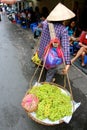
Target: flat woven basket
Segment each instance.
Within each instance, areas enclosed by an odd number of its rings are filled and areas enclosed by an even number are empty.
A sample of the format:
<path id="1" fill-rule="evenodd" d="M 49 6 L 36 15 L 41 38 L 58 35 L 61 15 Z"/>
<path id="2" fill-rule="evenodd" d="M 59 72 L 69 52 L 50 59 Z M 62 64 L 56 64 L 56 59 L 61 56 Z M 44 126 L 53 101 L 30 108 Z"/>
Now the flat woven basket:
<path id="1" fill-rule="evenodd" d="M 45 119 L 45 121 L 39 119 L 35 116 L 35 112 L 30 113 L 28 112 L 27 111 L 28 116 L 34 121 L 40 124 L 48 126 L 52 126 L 60 124 L 64 122 L 64 120 L 63 119 L 53 122 L 52 121 L 48 122 L 47 120 L 47 123 Z M 62 90 L 66 92 L 65 93 L 71 97 L 71 102 L 73 102 L 73 100 L 71 95 L 68 91 L 67 89 L 60 85 L 50 82 L 49 83 L 50 85 L 54 85 L 58 87 Z M 49 84 L 46 82 L 42 82 L 39 84 L 47 84 L 45 83 Z M 29 90 L 28 90 L 26 94 L 29 94 Z M 72 104 L 72 111 L 73 109 L 73 103 Z M 38 86 L 37 85 L 37 87 L 38 87 Z"/>

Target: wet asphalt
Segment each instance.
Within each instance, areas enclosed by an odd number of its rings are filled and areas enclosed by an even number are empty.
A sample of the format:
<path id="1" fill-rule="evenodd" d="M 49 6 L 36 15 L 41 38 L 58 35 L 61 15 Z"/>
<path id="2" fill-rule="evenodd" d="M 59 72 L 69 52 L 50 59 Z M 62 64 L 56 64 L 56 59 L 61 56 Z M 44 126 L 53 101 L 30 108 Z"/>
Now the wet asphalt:
<path id="1" fill-rule="evenodd" d="M 27 113 L 25 112 L 21 106 L 21 102 L 27 90 L 28 90 L 31 78 L 35 70 L 34 64 L 31 62 L 31 58 L 33 53 L 33 47 L 37 46 L 35 41 L 34 41 L 32 33 L 30 29 L 24 29 L 20 27 L 20 25 L 12 23 L 8 20 L 7 16 L 2 16 L 2 20 L 0 23 L 0 130 L 51 130 L 87 130 L 87 82 L 87 76 L 76 67 L 75 66 L 71 66 L 69 73 L 70 83 L 71 83 L 74 100 L 77 102 L 81 102 L 81 104 L 79 108 L 75 111 L 69 124 L 63 123 L 58 125 L 52 126 L 45 126 L 37 123 L 28 117 Z M 56 75 L 56 83 L 63 85 L 63 76 Z M 37 81 L 40 71 L 40 69 L 34 78 L 33 82 Z"/>

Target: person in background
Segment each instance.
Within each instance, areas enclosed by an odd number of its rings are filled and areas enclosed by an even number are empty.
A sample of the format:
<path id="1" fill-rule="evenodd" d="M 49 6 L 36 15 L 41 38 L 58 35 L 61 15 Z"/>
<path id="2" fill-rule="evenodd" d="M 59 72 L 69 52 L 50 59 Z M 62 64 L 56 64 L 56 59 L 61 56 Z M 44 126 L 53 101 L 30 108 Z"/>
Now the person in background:
<path id="1" fill-rule="evenodd" d="M 28 27 L 30 27 L 31 19 L 31 14 L 29 10 L 28 11 L 26 16 L 27 26 Z"/>
<path id="2" fill-rule="evenodd" d="M 73 47 L 73 55 L 75 56 L 77 52 L 80 48 L 79 43 L 80 36 L 82 31 L 82 28 L 80 24 L 79 23 L 76 27 L 76 29 L 74 33 L 74 36 L 71 37 L 71 43 L 73 44 L 71 44 Z"/>
<path id="3" fill-rule="evenodd" d="M 22 10 L 20 16 L 21 24 L 22 26 L 26 26 L 26 15 L 25 10 Z"/>
<path id="4" fill-rule="evenodd" d="M 71 20 L 70 21 L 70 22 L 68 26 L 66 28 L 68 31 L 69 38 L 70 46 L 74 47 L 73 48 L 73 55 L 77 55 L 76 54 L 79 49 L 79 37 L 80 35 L 82 30 L 81 29 L 80 25 L 78 24 L 77 26 L 76 21 L 77 20 L 73 19 Z"/>
<path id="5" fill-rule="evenodd" d="M 5 15 L 5 7 L 3 5 L 2 10 L 2 14 Z"/>
<path id="6" fill-rule="evenodd" d="M 73 40 L 75 36 L 76 26 L 76 22 L 73 18 L 71 21 L 70 19 L 70 22 L 68 26 L 67 25 L 66 29 L 68 32 L 70 43 L 71 46 L 73 41 Z"/>
<path id="7" fill-rule="evenodd" d="M 0 6 L 0 22 L 1 20 L 2 8 Z"/>
<path id="8" fill-rule="evenodd" d="M 29 10 L 31 15 L 31 19 L 30 24 L 33 23 L 35 23 L 36 22 L 35 11 L 34 12 L 33 7 L 30 7 Z"/>
<path id="9" fill-rule="evenodd" d="M 37 24 L 39 21 L 40 23 L 41 14 L 39 10 L 39 7 L 37 5 L 35 8 L 35 16 Z"/>
<path id="10" fill-rule="evenodd" d="M 42 7 L 41 12 L 41 14 L 45 14 L 43 15 L 47 16 L 49 15 L 49 11 L 47 7 L 43 6 L 45 7 Z"/>
<path id="11" fill-rule="evenodd" d="M 39 38 L 37 37 L 41 36 L 41 34 L 43 27 L 44 24 L 47 16 L 43 14 L 42 14 L 40 19 L 42 20 L 39 22 L 37 27 L 35 28 L 34 33 L 34 38 Z"/>
<path id="12" fill-rule="evenodd" d="M 84 61 L 84 57 L 87 53 L 87 24 L 84 29 L 84 32 L 83 30 L 79 39 L 79 44 L 80 48 L 75 57 L 73 59 L 72 57 L 71 63 L 72 63 L 81 56 L 81 66 L 84 67 L 85 66 Z"/>
<path id="13" fill-rule="evenodd" d="M 38 55 L 41 60 L 43 60 L 43 57 L 44 51 L 46 47 L 49 43 L 51 39 L 49 30 L 48 26 L 48 22 L 52 22 L 53 23 L 56 35 L 56 36 L 60 41 L 64 56 L 65 64 L 66 64 L 63 69 L 62 66 L 63 65 L 58 65 L 58 66 L 47 70 L 46 78 L 46 82 L 51 82 L 56 72 L 59 71 L 60 68 L 62 68 L 62 73 L 65 74 L 67 74 L 68 70 L 68 68 L 69 68 L 71 64 L 70 53 L 70 47 L 69 40 L 68 31 L 67 31 L 65 26 L 63 25 L 63 21 L 66 20 L 73 18 L 76 15 L 73 12 L 63 5 L 64 4 L 59 3 L 51 12 L 46 19 L 48 21 L 44 23 L 46 24 L 44 24 L 41 37 L 39 49 L 39 53 Z"/>

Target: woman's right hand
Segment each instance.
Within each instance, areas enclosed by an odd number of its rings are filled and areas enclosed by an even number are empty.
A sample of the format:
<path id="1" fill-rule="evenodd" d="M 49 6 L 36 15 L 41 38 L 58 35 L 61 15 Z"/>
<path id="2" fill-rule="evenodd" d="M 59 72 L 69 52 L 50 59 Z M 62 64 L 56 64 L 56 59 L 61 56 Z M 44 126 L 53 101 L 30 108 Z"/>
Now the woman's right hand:
<path id="1" fill-rule="evenodd" d="M 64 69 L 62 70 L 62 74 L 65 75 L 67 74 L 70 67 L 70 65 L 66 65 Z"/>

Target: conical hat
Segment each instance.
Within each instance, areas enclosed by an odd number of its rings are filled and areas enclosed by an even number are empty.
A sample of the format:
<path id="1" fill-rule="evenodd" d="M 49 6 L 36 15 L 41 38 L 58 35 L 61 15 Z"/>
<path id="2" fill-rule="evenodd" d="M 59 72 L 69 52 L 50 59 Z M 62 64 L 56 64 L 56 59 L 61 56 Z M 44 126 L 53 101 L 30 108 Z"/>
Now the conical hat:
<path id="1" fill-rule="evenodd" d="M 48 16 L 47 19 L 47 21 L 62 21 L 70 19 L 76 16 L 75 15 L 70 9 L 69 9 L 65 6 L 63 4 L 59 3 L 51 12 Z"/>

